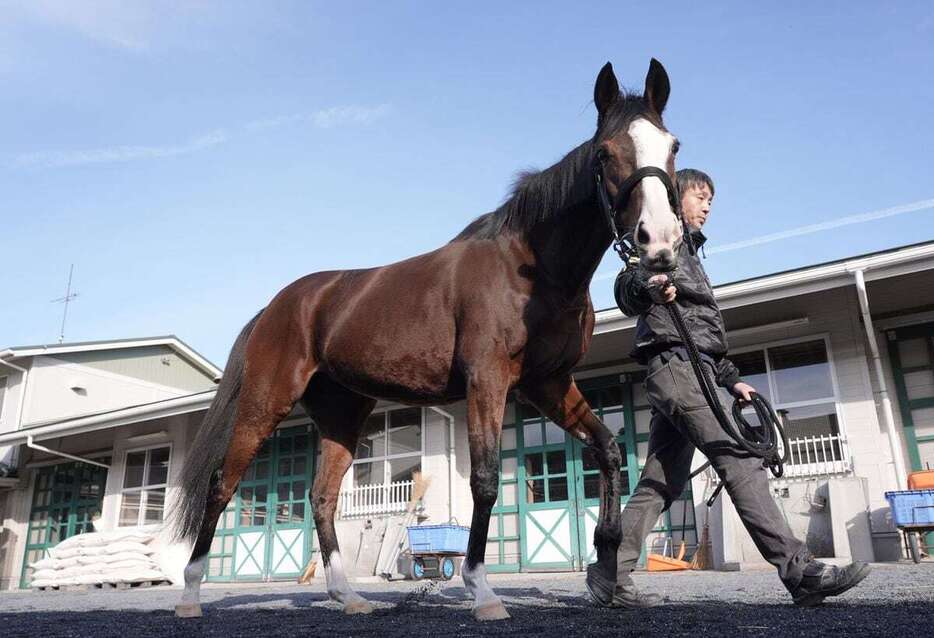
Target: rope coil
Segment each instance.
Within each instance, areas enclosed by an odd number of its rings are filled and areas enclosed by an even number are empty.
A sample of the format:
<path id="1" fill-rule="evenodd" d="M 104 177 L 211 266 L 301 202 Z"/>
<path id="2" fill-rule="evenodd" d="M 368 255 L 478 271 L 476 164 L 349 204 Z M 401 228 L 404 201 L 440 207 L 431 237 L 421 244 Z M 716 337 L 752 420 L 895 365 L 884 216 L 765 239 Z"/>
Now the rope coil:
<path id="1" fill-rule="evenodd" d="M 683 317 L 675 302 L 665 304 L 687 352 L 689 360 L 703 395 L 721 427 L 739 446 L 752 455 L 762 458 L 764 466 L 768 468 L 775 478 L 781 478 L 784 474 L 784 463 L 788 460 L 789 443 L 784 428 L 767 399 L 760 394 L 753 392 L 749 403 L 736 399 L 732 406 L 732 420 L 725 412 L 717 394 L 715 386 L 702 362 L 695 341 L 685 325 Z M 750 404 L 755 412 L 758 425 L 751 424 L 745 417 L 742 410 Z M 706 503 L 711 507 L 725 484 L 721 482 Z M 689 476 L 693 478 L 712 465 L 708 461 Z"/>

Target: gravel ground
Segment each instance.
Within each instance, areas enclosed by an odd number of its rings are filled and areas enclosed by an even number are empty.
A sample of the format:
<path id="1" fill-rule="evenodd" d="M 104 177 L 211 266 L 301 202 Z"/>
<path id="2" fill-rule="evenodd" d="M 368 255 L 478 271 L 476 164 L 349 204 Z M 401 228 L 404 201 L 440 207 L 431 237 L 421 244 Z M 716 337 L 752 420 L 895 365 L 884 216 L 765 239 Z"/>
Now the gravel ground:
<path id="1" fill-rule="evenodd" d="M 490 636 L 515 634 L 548 637 L 587 635 L 743 635 L 760 636 L 799 635 L 919 635 L 931 633 L 934 622 L 934 563 L 875 565 L 872 574 L 858 587 L 816 609 L 795 608 L 772 571 L 635 574 L 639 587 L 664 595 L 669 601 L 662 607 L 637 612 L 599 608 L 590 602 L 580 573 L 495 575 L 490 580 L 512 615 L 512 620 L 481 624 L 473 621 L 469 611 L 470 604 L 459 578 L 438 587 L 425 582 L 357 583 L 356 588 L 377 607 L 371 616 L 344 617 L 333 603 L 328 602 L 320 579 L 309 586 L 290 584 L 244 585 L 207 585 L 202 589 L 203 619 L 177 620 L 172 611 L 181 591 L 168 587 L 123 591 L 59 592 L 0 592 L 0 633 L 4 638 L 70 636 L 168 637 L 173 636 L 380 636 Z"/>

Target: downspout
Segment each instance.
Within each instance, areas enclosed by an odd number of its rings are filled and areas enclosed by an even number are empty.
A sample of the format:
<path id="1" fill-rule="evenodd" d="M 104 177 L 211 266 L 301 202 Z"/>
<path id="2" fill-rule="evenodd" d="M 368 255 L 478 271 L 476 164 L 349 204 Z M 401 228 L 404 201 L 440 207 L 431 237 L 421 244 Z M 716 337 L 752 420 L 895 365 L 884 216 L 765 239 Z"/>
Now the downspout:
<path id="1" fill-rule="evenodd" d="M 903 459 L 901 442 L 896 428 L 893 410 L 886 383 L 881 358 L 870 313 L 863 268 L 854 271 L 856 287 L 864 326 L 871 353 L 877 383 L 879 387 L 883 419 L 885 423 L 891 454 L 894 462 L 897 482 L 897 489 L 905 489 L 907 478 Z"/>
<path id="2" fill-rule="evenodd" d="M 455 438 L 454 419 L 452 415 L 432 405 L 430 409 L 441 415 L 447 422 L 448 426 L 447 441 L 448 485 L 448 521 L 454 520 L 455 502 L 454 478 L 455 474 Z"/>
<path id="3" fill-rule="evenodd" d="M 448 451 L 448 486 L 449 496 L 448 500 L 449 504 L 449 522 L 454 519 L 455 505 L 455 498 L 456 492 L 454 488 L 455 464 L 455 437 L 454 418 L 449 414 L 445 413 L 448 423 L 449 434 L 448 439 L 449 444 Z"/>
<path id="4" fill-rule="evenodd" d="M 28 369 L 19 366 L 6 361 L 3 357 L 13 354 L 10 349 L 0 353 L 0 363 L 13 369 L 20 372 L 22 375 L 21 388 L 18 401 L 16 431 L 22 430 L 24 399 L 25 401 L 28 377 Z M 15 446 L 13 452 L 13 469 L 17 469 L 19 458 L 19 446 Z"/>

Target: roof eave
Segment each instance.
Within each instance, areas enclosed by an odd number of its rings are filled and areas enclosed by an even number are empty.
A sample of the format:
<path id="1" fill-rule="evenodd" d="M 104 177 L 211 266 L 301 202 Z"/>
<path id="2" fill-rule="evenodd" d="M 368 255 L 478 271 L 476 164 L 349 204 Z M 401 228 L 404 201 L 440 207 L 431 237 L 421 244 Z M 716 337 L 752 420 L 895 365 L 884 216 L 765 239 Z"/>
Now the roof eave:
<path id="1" fill-rule="evenodd" d="M 858 270 L 863 270 L 867 281 L 876 280 L 934 269 L 934 241 L 893 251 L 874 254 L 775 274 L 714 287 L 714 294 L 722 310 L 761 303 L 795 294 L 804 294 L 853 284 L 853 274 Z M 615 307 L 597 312 L 594 334 L 627 329 L 635 326 L 636 318 L 626 316 Z"/>

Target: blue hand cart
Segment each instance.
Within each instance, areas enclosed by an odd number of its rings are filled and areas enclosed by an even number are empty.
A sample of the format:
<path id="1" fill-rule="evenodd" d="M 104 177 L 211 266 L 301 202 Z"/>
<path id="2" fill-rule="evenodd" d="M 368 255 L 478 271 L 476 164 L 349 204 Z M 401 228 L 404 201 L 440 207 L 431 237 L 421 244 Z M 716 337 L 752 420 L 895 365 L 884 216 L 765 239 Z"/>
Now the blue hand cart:
<path id="1" fill-rule="evenodd" d="M 415 581 L 424 578 L 451 580 L 455 575 L 457 566 L 456 559 L 465 555 L 468 543 L 470 528 L 454 524 L 424 525 L 407 527 L 409 546 L 409 564 L 407 576 Z"/>
<path id="2" fill-rule="evenodd" d="M 928 532 L 934 532 L 934 489 L 895 491 L 886 492 L 885 496 L 889 503 L 895 525 L 903 534 L 912 560 L 916 563 L 920 562 L 922 551 L 922 539 Z M 931 547 L 925 547 L 927 554 Z"/>

